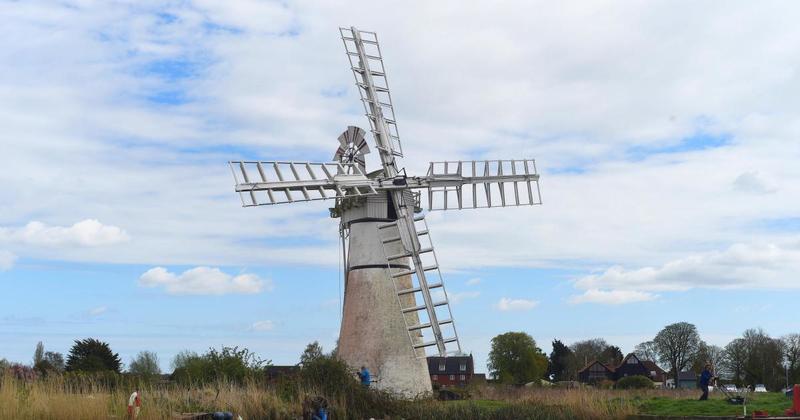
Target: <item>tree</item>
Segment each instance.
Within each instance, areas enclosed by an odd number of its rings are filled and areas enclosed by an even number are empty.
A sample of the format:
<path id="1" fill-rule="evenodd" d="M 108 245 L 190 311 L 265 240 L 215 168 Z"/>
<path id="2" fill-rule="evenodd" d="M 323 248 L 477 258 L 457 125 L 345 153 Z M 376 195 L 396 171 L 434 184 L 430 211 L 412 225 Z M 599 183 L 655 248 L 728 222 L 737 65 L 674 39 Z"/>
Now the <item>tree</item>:
<path id="1" fill-rule="evenodd" d="M 561 341 L 556 339 L 552 343 L 553 349 L 549 357 L 549 376 L 551 376 L 553 381 L 563 381 L 574 380 L 575 364 L 575 359 L 572 351 L 568 346 L 564 345 Z"/>
<path id="2" fill-rule="evenodd" d="M 122 364 L 118 354 L 113 352 L 108 344 L 92 338 L 88 338 L 83 340 L 76 340 L 68 355 L 66 366 L 66 371 L 83 371 L 87 372 L 106 371 L 112 371 L 120 374 Z"/>
<path id="3" fill-rule="evenodd" d="M 727 371 L 725 373 L 723 360 L 724 358 L 724 351 L 721 347 L 714 345 L 709 345 L 702 340 L 698 346 L 698 350 L 692 365 L 692 370 L 696 372 L 701 372 L 706 363 L 710 363 L 715 372 L 719 376 L 727 376 Z"/>
<path id="4" fill-rule="evenodd" d="M 44 357 L 44 362 L 48 364 L 52 369 L 58 372 L 63 372 L 65 368 L 65 363 L 63 355 L 59 352 L 46 351 Z"/>
<path id="5" fill-rule="evenodd" d="M 781 339 L 783 343 L 784 355 L 787 365 L 788 374 L 789 378 L 788 379 L 790 384 L 800 383 L 800 334 L 790 334 L 785 336 Z"/>
<path id="6" fill-rule="evenodd" d="M 641 360 L 652 361 L 658 363 L 659 358 L 654 341 L 647 341 L 639 344 L 635 346 L 634 350 L 634 354 Z"/>
<path id="7" fill-rule="evenodd" d="M 611 367 L 619 365 L 624 357 L 619 347 L 610 345 L 604 349 L 599 356 L 599 360 L 606 365 Z"/>
<path id="8" fill-rule="evenodd" d="M 310 362 L 319 358 L 323 356 L 323 350 L 321 346 L 317 341 L 312 342 L 314 343 L 309 343 L 300 357 L 300 364 L 304 366 Z"/>
<path id="9" fill-rule="evenodd" d="M 738 338 L 733 340 L 725 346 L 722 366 L 725 374 L 731 378 L 737 386 L 744 386 L 744 379 L 745 367 L 747 360 L 747 350 L 745 340 Z"/>
<path id="10" fill-rule="evenodd" d="M 40 340 L 36 346 L 33 358 L 33 365 L 35 366 L 44 360 L 44 348 L 43 344 Z"/>
<path id="11" fill-rule="evenodd" d="M 172 379 L 183 384 L 190 384 L 195 383 L 202 384 L 213 383 L 218 386 L 220 381 L 227 381 L 242 384 L 246 379 L 257 377 L 264 373 L 264 367 L 270 364 L 270 361 L 260 359 L 246 348 L 230 347 L 223 347 L 219 350 L 211 348 L 203 355 L 187 351 L 179 353 L 172 362 L 173 369 Z"/>
<path id="12" fill-rule="evenodd" d="M 772 338 L 760 329 L 749 329 L 744 332 L 742 338 L 744 345 L 746 356 L 744 366 L 744 379 L 747 384 L 764 384 L 770 390 L 779 390 L 783 384 L 784 374 L 784 370 L 782 365 L 784 353 L 783 344 L 780 340 Z"/>
<path id="13" fill-rule="evenodd" d="M 547 357 L 538 347 L 531 336 L 523 332 L 509 332 L 492 338 L 488 365 L 491 375 L 498 379 L 503 383 L 512 384 L 523 384 L 541 379 L 547 371 Z"/>
<path id="14" fill-rule="evenodd" d="M 62 353 L 46 351 L 40 361 L 33 366 L 41 375 L 45 376 L 52 373 L 59 373 L 63 372 L 65 368 L 65 363 Z"/>
<path id="15" fill-rule="evenodd" d="M 594 360 L 600 360 L 602 352 L 610 345 L 603 339 L 599 338 L 595 338 L 573 343 L 570 347 L 576 360 L 576 364 L 581 367 L 585 366 Z"/>
<path id="16" fill-rule="evenodd" d="M 688 366 L 695 358 L 701 341 L 696 328 L 692 323 L 680 322 L 665 326 L 656 336 L 653 341 L 655 345 L 656 351 L 662 363 L 669 367 L 673 377 L 677 381 L 678 373 Z"/>
<path id="17" fill-rule="evenodd" d="M 140 351 L 137 355 L 131 362 L 128 369 L 129 373 L 149 379 L 161 374 L 161 372 L 157 355 L 153 352 L 147 351 Z"/>

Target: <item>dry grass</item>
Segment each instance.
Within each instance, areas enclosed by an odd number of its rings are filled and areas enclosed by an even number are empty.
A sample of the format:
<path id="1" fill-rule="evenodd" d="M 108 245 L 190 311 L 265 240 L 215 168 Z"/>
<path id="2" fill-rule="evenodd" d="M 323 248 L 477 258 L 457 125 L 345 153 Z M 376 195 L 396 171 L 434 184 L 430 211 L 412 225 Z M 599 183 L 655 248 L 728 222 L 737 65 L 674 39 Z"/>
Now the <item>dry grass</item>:
<path id="1" fill-rule="evenodd" d="M 379 417 L 393 412 L 393 418 L 434 418 L 441 420 L 452 418 L 482 418 L 491 419 L 514 418 L 622 418 L 638 413 L 643 402 L 657 397 L 680 399 L 695 397 L 695 393 L 650 390 L 644 391 L 624 391 L 589 389 L 571 389 L 523 388 L 484 386 L 471 390 L 472 401 L 444 402 L 429 400 L 406 402 L 384 397 L 377 397 L 368 401 L 340 397 L 331 402 L 333 418 Z M 271 419 L 299 418 L 302 414 L 302 402 L 305 397 L 318 394 L 314 389 L 302 389 L 290 384 L 288 388 L 275 388 L 250 384 L 243 386 L 227 385 L 190 388 L 168 385 L 143 387 L 143 405 L 140 419 L 157 419 L 178 417 L 180 413 L 222 411 L 234 412 L 246 419 L 262 418 Z M 31 382 L 23 382 L 6 375 L 0 382 L 0 418 L 47 419 L 126 419 L 126 405 L 131 386 L 113 388 L 88 379 L 83 381 L 69 381 L 57 376 Z"/>
<path id="2" fill-rule="evenodd" d="M 126 418 L 126 404 L 132 389 L 112 389 L 87 381 L 79 386 L 71 385 L 58 376 L 32 382 L 22 382 L 7 376 L 0 381 L 0 418 L 51 419 L 91 419 Z M 279 399 L 274 391 L 252 386 L 241 387 L 227 385 L 217 389 L 211 386 L 193 389 L 182 388 L 175 386 L 142 386 L 143 405 L 139 419 L 159 419 L 177 417 L 181 413 L 193 412 L 232 411 L 246 418 L 291 418 L 300 415 L 303 402 Z"/>

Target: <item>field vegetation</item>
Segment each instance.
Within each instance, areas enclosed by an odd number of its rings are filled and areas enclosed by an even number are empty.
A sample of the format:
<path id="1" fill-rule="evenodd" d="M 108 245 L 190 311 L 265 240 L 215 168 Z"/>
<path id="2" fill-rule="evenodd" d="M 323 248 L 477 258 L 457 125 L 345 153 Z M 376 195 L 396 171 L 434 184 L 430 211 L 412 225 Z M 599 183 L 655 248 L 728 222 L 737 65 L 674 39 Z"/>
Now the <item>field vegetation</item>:
<path id="1" fill-rule="evenodd" d="M 273 419 L 302 418 L 312 398 L 321 396 L 327 401 L 332 419 L 355 418 L 462 419 L 518 419 L 625 418 L 635 414 L 678 415 L 742 415 L 742 406 L 728 405 L 719 394 L 712 394 L 712 399 L 705 402 L 696 401 L 697 392 L 666 390 L 625 390 L 582 388 L 565 389 L 552 387 L 530 388 L 501 385 L 486 385 L 468 388 L 464 401 L 439 401 L 429 398 L 407 401 L 378 391 L 365 389 L 358 384 L 347 367 L 334 359 L 320 358 L 310 363 L 296 375 L 269 382 L 249 378 L 241 382 L 229 380 L 191 384 L 151 382 L 133 376 L 120 376 L 112 380 L 108 376 L 84 375 L 52 375 L 31 381 L 5 374 L 0 381 L 0 418 L 102 419 L 125 418 L 126 402 L 131 389 L 139 387 L 144 395 L 141 419 L 186 418 L 189 413 L 205 413 L 217 411 L 229 411 L 248 419 L 260 418 Z M 747 410 L 766 410 L 773 414 L 779 414 L 789 407 L 789 400 L 779 393 L 755 394 Z"/>

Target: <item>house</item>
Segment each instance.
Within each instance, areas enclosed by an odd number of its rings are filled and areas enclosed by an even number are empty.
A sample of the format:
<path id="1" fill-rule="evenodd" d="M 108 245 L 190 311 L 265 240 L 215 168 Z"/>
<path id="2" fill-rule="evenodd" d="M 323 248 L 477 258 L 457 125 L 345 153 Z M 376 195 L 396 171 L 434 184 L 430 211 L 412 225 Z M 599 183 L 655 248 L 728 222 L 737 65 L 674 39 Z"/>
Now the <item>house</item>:
<path id="1" fill-rule="evenodd" d="M 584 383 L 596 383 L 605 380 L 614 380 L 614 368 L 607 365 L 599 361 L 595 360 L 588 364 L 582 369 L 578 371 L 578 381 Z"/>
<path id="2" fill-rule="evenodd" d="M 432 356 L 427 358 L 428 368 L 432 384 L 444 388 L 457 386 L 462 387 L 470 383 L 476 376 L 474 373 L 474 364 L 472 354 L 465 356 L 456 356 L 446 357 Z"/>
<path id="3" fill-rule="evenodd" d="M 617 366 L 610 366 L 596 360 L 591 362 L 578 372 L 578 381 L 584 383 L 594 383 L 606 380 L 615 381 L 628 376 L 642 375 L 649 378 L 657 385 L 663 384 L 665 380 L 665 372 L 652 361 L 643 360 L 632 353 L 626 356 Z"/>
<path id="4" fill-rule="evenodd" d="M 665 380 L 665 371 L 656 365 L 654 362 L 638 358 L 635 354 L 631 353 L 626 356 L 614 370 L 615 381 L 625 377 L 638 375 L 647 377 L 655 383 L 659 385 L 663 384 Z"/>
<path id="5" fill-rule="evenodd" d="M 678 373 L 678 380 L 677 387 L 681 389 L 697 389 L 697 374 L 692 371 L 683 371 Z"/>

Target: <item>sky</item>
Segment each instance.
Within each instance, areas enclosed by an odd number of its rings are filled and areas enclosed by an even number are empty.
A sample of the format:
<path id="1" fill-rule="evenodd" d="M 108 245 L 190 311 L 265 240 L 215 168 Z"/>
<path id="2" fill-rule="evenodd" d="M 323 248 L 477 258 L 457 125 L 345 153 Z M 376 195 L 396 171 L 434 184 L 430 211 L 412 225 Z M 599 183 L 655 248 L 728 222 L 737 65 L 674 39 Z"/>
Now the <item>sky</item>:
<path id="1" fill-rule="evenodd" d="M 697 1 L 495 2 L 191 1 L 0 1 L 0 310 L 0 358 L 29 363 L 38 340 L 50 351 L 67 352 L 74 339 L 93 337 L 108 342 L 127 364 L 142 349 L 156 352 L 165 371 L 178 351 L 242 345 L 275 364 L 294 364 L 307 343 L 317 340 L 329 351 L 338 336 L 342 291 L 337 221 L 329 218 L 327 201 L 242 209 L 227 162 L 240 159 L 329 161 L 338 145 L 337 136 L 349 125 L 367 126 L 337 28 L 352 26 L 378 32 L 405 156 L 400 163 L 411 174 L 423 174 L 431 160 L 535 158 L 541 177 L 542 206 L 437 212 L 427 215 L 464 350 L 472 352 L 481 371 L 493 336 L 508 331 L 526 331 L 548 353 L 553 338 L 569 343 L 598 336 L 628 352 L 671 322 L 692 322 L 707 342 L 722 346 L 752 326 L 777 336 L 800 331 L 791 317 L 800 296 L 800 122 L 795 115 L 800 106 L 800 4 L 792 2 Z M 370 169 L 379 166 L 375 153 L 367 156 Z"/>

